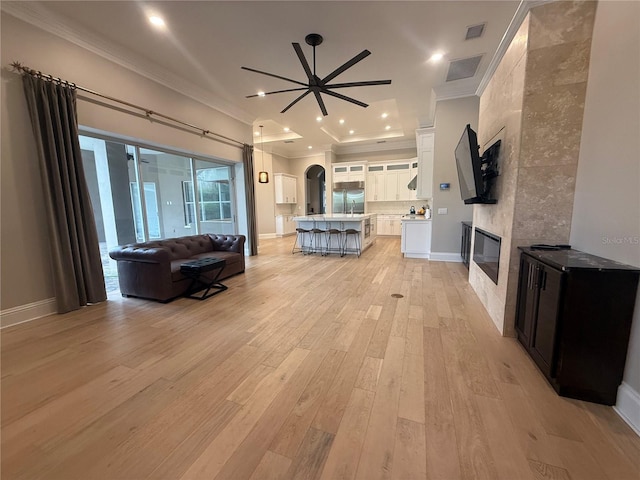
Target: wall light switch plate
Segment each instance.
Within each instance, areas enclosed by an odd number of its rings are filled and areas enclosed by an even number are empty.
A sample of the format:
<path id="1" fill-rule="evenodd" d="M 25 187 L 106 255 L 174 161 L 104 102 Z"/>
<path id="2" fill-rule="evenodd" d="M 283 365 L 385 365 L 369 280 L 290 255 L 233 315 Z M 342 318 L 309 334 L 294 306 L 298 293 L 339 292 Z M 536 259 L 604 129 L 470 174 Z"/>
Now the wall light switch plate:
<path id="1" fill-rule="evenodd" d="M 448 208 L 438 208 L 438 212 L 436 212 L 440 215 L 444 215 L 448 214 Z"/>

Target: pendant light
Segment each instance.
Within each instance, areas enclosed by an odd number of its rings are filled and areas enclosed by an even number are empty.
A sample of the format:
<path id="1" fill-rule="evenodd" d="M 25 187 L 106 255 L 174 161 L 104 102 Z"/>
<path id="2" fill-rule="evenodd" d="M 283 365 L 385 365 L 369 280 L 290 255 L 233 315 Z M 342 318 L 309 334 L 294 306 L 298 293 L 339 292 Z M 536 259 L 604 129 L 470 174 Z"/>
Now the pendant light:
<path id="1" fill-rule="evenodd" d="M 264 161 L 263 138 L 263 125 L 260 125 L 260 131 L 261 147 L 262 167 L 262 171 L 259 172 L 258 177 L 258 182 L 261 183 L 269 183 L 269 176 L 267 171 L 265 171 L 264 166 Z"/>

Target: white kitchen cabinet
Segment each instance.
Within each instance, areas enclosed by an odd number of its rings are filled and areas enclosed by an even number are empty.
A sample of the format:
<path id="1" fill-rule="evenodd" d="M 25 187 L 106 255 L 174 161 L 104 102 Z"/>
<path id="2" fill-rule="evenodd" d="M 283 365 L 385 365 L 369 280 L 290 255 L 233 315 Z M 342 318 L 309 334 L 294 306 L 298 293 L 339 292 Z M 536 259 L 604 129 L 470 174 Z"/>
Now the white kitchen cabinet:
<path id="1" fill-rule="evenodd" d="M 390 219 L 390 235 L 399 236 L 401 235 L 401 216 L 392 216 Z"/>
<path id="2" fill-rule="evenodd" d="M 389 235 L 389 227 L 387 217 L 386 215 L 378 215 L 377 218 L 377 234 L 380 235 Z"/>
<path id="3" fill-rule="evenodd" d="M 433 195 L 433 179 L 434 157 L 434 148 L 435 128 L 424 128 L 416 130 L 416 139 L 418 158 L 418 176 L 416 196 L 419 199 L 430 199 Z"/>
<path id="4" fill-rule="evenodd" d="M 332 183 L 360 181 L 365 181 L 365 164 L 342 164 L 340 165 L 334 165 L 332 169 L 333 174 Z"/>
<path id="5" fill-rule="evenodd" d="M 402 220 L 402 227 L 401 250 L 405 258 L 430 258 L 431 232 L 432 225 L 430 220 Z"/>
<path id="6" fill-rule="evenodd" d="M 410 163 L 386 164 L 386 170 L 385 183 L 386 187 L 385 196 L 387 201 L 405 201 L 411 199 L 411 192 L 408 188 L 408 184 L 411 179 Z"/>
<path id="7" fill-rule="evenodd" d="M 358 165 L 349 165 L 349 170 L 348 181 L 365 181 L 365 166 L 363 163 Z"/>
<path id="8" fill-rule="evenodd" d="M 377 222 L 377 235 L 390 235 L 401 236 L 401 215 L 378 215 Z"/>
<path id="9" fill-rule="evenodd" d="M 295 204 L 297 195 L 297 177 L 291 175 L 280 173 L 274 174 L 275 192 L 275 200 L 277 204 Z"/>
<path id="10" fill-rule="evenodd" d="M 280 237 L 294 234 L 296 227 L 296 223 L 293 219 L 295 215 L 276 215 L 276 235 Z"/>
<path id="11" fill-rule="evenodd" d="M 345 182 L 348 181 L 349 174 L 348 173 L 348 166 L 344 165 L 345 166 L 334 166 L 333 169 L 333 183 Z"/>
<path id="12" fill-rule="evenodd" d="M 385 165 L 369 165 L 367 168 L 367 176 L 365 184 L 366 196 L 366 200 L 369 202 L 378 201 L 382 201 L 386 199 L 385 194 Z"/>

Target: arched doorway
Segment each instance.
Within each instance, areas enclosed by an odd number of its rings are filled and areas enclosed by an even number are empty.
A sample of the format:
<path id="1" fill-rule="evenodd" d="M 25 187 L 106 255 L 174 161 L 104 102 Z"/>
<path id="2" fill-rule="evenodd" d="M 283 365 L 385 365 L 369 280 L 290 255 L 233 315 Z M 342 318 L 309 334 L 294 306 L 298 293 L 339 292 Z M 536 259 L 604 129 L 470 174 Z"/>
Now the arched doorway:
<path id="1" fill-rule="evenodd" d="M 305 182 L 306 214 L 322 214 L 326 213 L 326 199 L 325 176 L 325 168 L 320 165 L 314 164 L 307 169 L 305 175 Z"/>

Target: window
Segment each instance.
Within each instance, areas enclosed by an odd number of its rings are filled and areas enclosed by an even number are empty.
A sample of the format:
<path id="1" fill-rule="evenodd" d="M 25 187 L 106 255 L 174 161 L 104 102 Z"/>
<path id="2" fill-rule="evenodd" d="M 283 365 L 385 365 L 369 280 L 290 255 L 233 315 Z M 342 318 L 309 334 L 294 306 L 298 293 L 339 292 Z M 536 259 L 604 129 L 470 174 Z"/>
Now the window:
<path id="1" fill-rule="evenodd" d="M 224 220 L 228 221 L 232 219 L 232 215 L 230 187 L 228 180 L 202 180 L 200 170 L 198 173 L 198 189 L 200 221 L 219 221 Z M 189 225 L 194 222 L 195 214 L 195 206 L 193 188 L 193 183 L 190 181 L 183 181 L 183 194 L 185 225 Z"/>
<path id="2" fill-rule="evenodd" d="M 200 206 L 200 217 L 201 221 L 223 220 L 231 220 L 231 211 L 229 187 L 229 182 L 225 180 L 208 181 L 204 180 L 199 180 L 198 184 L 199 188 Z"/>

